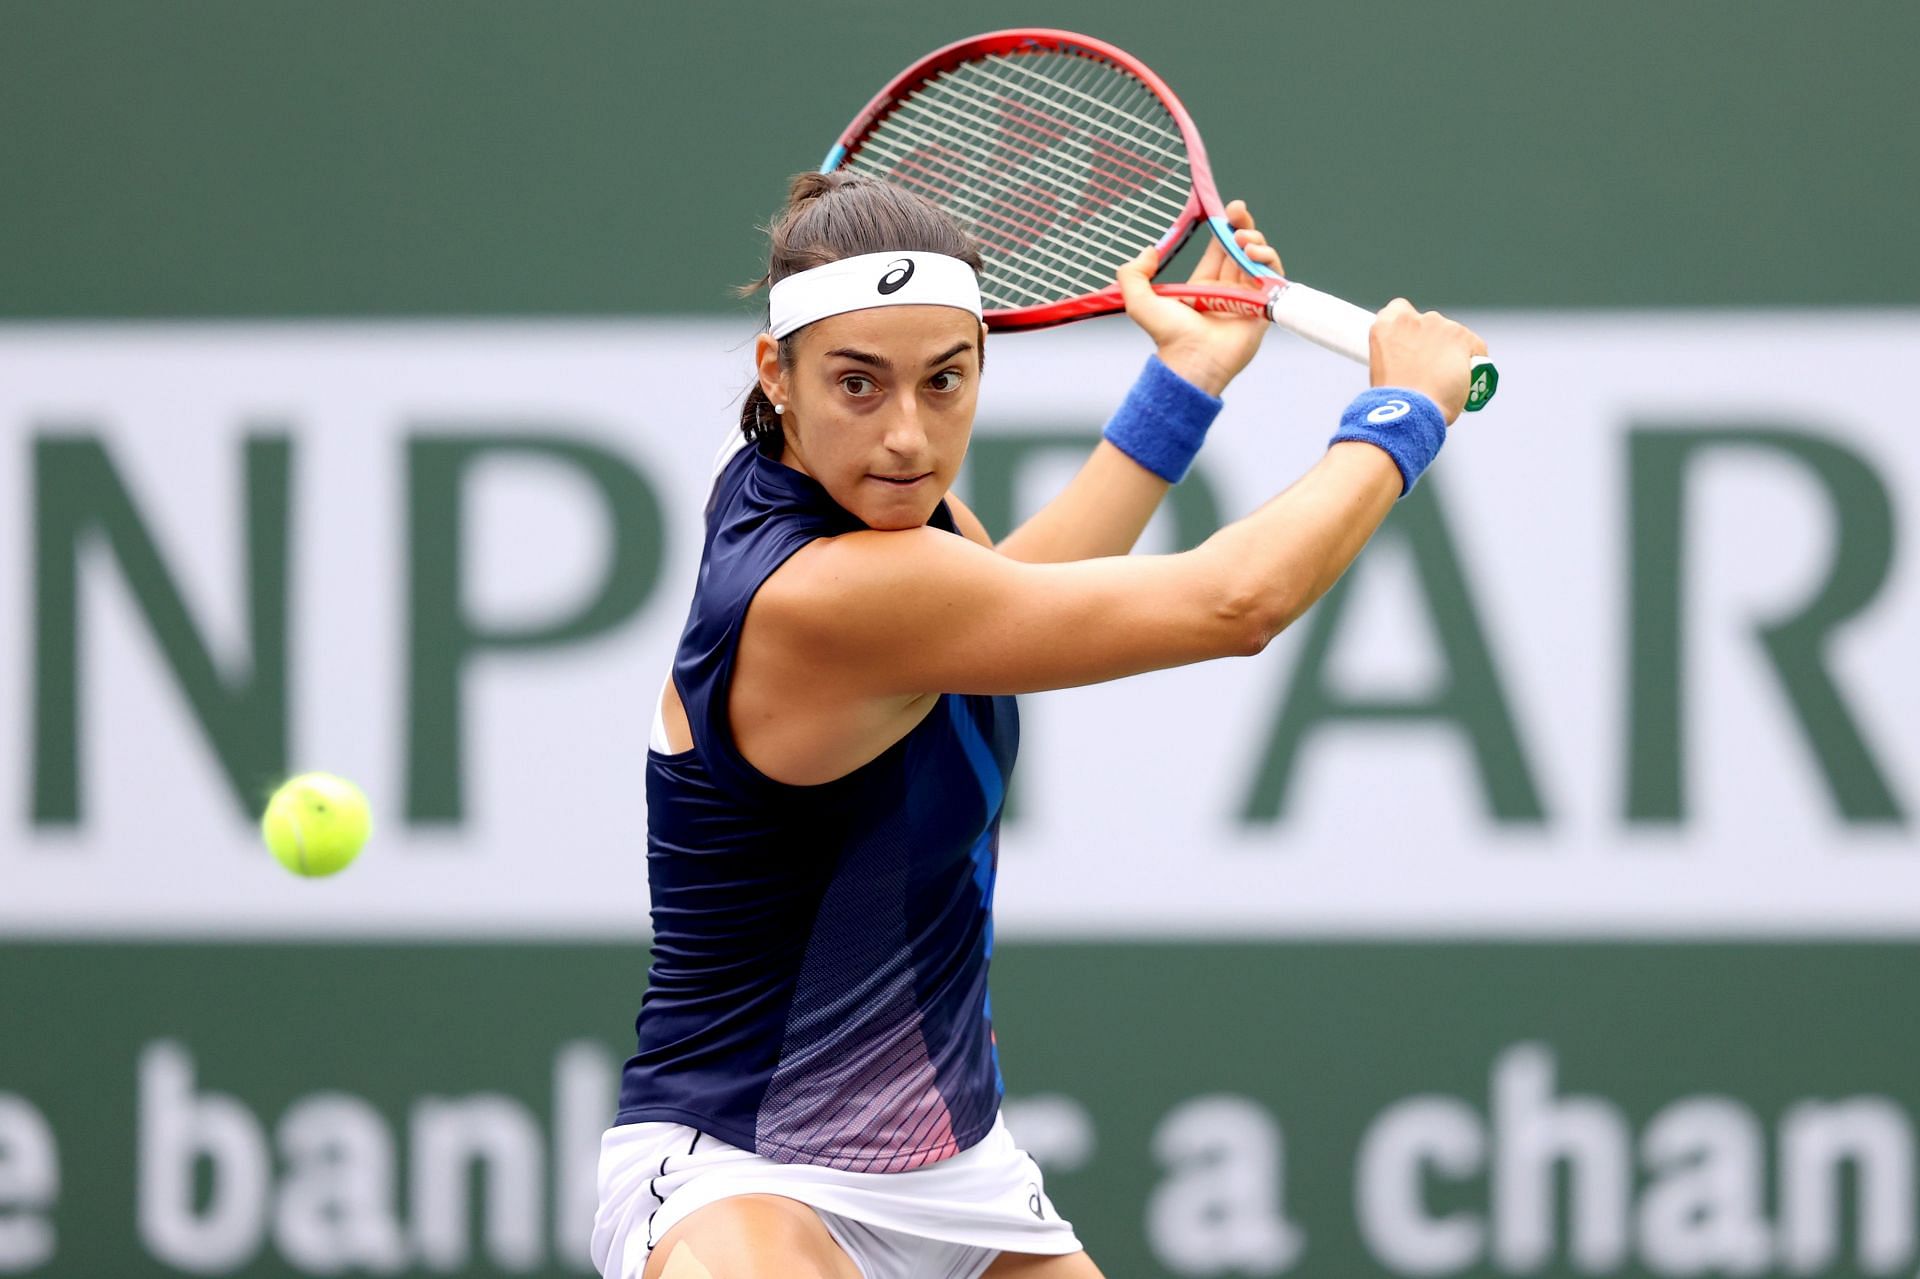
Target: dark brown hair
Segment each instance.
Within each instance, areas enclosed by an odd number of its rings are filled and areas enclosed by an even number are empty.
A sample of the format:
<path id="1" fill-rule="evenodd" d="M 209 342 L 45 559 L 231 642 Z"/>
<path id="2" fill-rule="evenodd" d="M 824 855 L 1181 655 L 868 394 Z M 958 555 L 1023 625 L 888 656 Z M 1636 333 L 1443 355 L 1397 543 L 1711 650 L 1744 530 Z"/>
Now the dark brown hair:
<path id="1" fill-rule="evenodd" d="M 741 290 L 747 295 L 799 272 L 848 257 L 898 250 L 938 253 L 964 260 L 978 273 L 983 268 L 979 251 L 967 234 L 947 213 L 925 198 L 876 178 L 837 170 L 831 173 L 802 173 L 791 180 L 786 204 L 767 229 L 771 243 L 767 273 Z M 756 378 L 742 406 L 740 424 L 747 439 L 759 445 L 780 438 L 779 421 Z M 779 359 L 784 368 L 791 362 L 791 335 L 779 341 Z"/>

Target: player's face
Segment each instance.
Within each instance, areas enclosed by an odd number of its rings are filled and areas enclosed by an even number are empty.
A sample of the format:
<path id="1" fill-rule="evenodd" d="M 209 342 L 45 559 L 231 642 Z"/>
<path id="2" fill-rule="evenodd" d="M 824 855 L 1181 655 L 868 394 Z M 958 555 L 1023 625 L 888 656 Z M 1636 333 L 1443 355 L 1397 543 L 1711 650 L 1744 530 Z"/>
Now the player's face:
<path id="1" fill-rule="evenodd" d="M 976 407 L 983 329 L 971 314 L 956 308 L 930 305 L 887 307 L 847 313 L 816 322 L 796 335 L 791 368 L 779 372 L 784 391 L 785 461 L 817 480 L 839 504 L 874 529 L 903 529 L 924 525 L 949 490 L 966 452 Z"/>

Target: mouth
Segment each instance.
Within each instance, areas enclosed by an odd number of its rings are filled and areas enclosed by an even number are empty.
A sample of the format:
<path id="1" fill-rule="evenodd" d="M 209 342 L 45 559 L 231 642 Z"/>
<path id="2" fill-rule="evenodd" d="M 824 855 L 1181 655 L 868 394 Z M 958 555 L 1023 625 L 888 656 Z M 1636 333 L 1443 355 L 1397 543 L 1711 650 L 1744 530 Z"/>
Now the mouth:
<path id="1" fill-rule="evenodd" d="M 934 472 L 930 471 L 911 475 L 899 476 L 892 476 L 877 474 L 871 474 L 869 478 L 889 486 L 899 489 L 908 489 L 930 478 Z"/>

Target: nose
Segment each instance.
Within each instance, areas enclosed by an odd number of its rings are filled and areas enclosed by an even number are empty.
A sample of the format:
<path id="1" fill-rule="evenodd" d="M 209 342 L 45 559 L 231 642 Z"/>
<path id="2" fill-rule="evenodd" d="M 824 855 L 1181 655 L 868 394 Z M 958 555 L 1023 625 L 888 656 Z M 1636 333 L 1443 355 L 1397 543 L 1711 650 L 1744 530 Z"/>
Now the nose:
<path id="1" fill-rule="evenodd" d="M 883 444 L 892 453 L 907 458 L 917 458 L 924 455 L 928 438 L 923 419 L 922 407 L 915 396 L 905 396 L 896 401 L 895 411 L 888 417 L 883 436 Z"/>

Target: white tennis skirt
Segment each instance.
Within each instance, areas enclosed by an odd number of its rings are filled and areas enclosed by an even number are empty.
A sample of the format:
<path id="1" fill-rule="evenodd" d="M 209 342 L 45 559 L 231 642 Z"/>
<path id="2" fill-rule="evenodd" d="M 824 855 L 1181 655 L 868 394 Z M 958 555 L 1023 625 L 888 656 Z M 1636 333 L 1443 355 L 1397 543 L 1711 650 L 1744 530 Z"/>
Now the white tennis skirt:
<path id="1" fill-rule="evenodd" d="M 651 1250 L 668 1231 L 698 1209 L 734 1195 L 778 1195 L 810 1205 L 868 1279 L 932 1276 L 973 1279 L 1001 1252 L 1066 1255 L 1083 1249 L 1070 1224 L 1061 1218 L 1045 1194 L 1042 1174 L 997 1117 L 993 1128 L 979 1143 L 948 1159 L 905 1172 L 867 1173 L 769 1160 L 679 1123 L 651 1122 L 617 1126 L 604 1133 L 598 1171 L 599 1204 L 591 1246 L 593 1260 L 605 1279 L 640 1279 Z"/>

